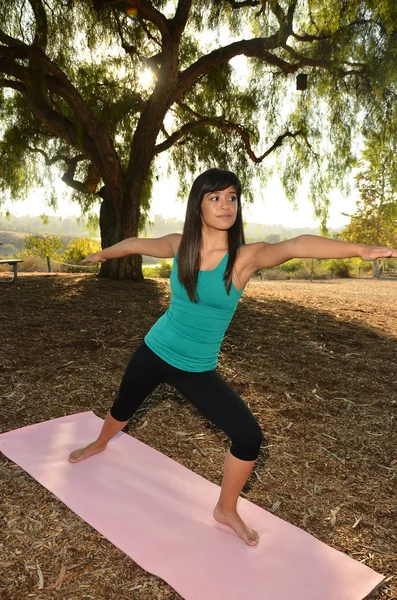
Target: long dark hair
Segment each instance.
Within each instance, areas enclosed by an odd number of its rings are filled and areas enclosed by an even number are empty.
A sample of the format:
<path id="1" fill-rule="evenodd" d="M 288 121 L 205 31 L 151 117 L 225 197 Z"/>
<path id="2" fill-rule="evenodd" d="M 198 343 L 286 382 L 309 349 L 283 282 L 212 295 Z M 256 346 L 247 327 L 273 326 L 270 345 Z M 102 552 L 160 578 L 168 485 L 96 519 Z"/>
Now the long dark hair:
<path id="1" fill-rule="evenodd" d="M 231 186 L 235 187 L 238 205 L 236 220 L 228 231 L 228 250 L 229 256 L 223 279 L 227 293 L 229 294 L 232 282 L 233 267 L 235 262 L 239 245 L 245 243 L 241 207 L 241 183 L 237 176 L 230 171 L 214 168 L 206 171 L 198 176 L 194 181 L 189 195 L 182 238 L 178 252 L 178 277 L 180 282 L 185 288 L 191 301 L 198 303 L 197 285 L 198 273 L 200 266 L 200 253 L 202 242 L 202 230 L 201 205 L 204 195 L 211 192 L 223 190 Z"/>

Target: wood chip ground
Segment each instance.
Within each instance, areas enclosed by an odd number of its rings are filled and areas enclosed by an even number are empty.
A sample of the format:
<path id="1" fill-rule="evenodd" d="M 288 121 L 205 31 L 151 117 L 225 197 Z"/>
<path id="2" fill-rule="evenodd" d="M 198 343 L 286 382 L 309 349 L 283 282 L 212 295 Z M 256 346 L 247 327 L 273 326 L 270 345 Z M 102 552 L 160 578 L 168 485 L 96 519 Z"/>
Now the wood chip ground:
<path id="1" fill-rule="evenodd" d="M 371 600 L 397 599 L 397 281 L 358 279 L 325 281 L 267 281 L 249 284 L 223 343 L 219 366 L 220 373 L 242 395 L 261 425 L 267 439 L 255 469 L 243 491 L 246 498 L 387 576 L 387 582 L 370 596 Z M 91 275 L 55 275 L 21 274 L 15 284 L 0 286 L 0 364 L 1 432 L 90 409 L 103 419 L 114 399 L 126 362 L 152 324 L 166 309 L 170 296 L 168 280 L 147 280 L 141 283 L 104 280 Z M 0 597 L 5 600 L 49 599 L 66 600 L 142 600 L 180 599 L 179 595 L 161 579 L 147 573 L 72 512 L 19 467 L 1 455 L 0 462 L 1 494 Z M 220 484 L 224 457 L 230 442 L 223 433 L 207 422 L 171 387 L 160 385 L 130 422 L 130 434 L 216 484 Z"/>

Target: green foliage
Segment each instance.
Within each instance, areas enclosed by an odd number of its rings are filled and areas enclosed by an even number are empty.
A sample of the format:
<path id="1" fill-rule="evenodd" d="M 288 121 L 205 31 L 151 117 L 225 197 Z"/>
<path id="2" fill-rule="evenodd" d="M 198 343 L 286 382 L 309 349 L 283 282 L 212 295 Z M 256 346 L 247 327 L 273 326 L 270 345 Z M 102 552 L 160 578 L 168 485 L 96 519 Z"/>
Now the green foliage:
<path id="1" fill-rule="evenodd" d="M 98 237 L 99 227 L 99 217 L 96 215 L 92 214 L 88 214 L 86 218 L 85 227 L 85 229 L 90 236 L 93 237 Z"/>
<path id="2" fill-rule="evenodd" d="M 40 216 L 41 222 L 42 220 L 43 225 L 48 225 L 49 223 L 49 216 L 45 214 L 41 214 Z"/>
<path id="3" fill-rule="evenodd" d="M 372 128 L 368 133 L 369 141 L 363 153 L 359 171 L 356 178 L 360 193 L 360 197 L 356 204 L 356 211 L 351 217 L 349 225 L 342 231 L 341 238 L 347 241 L 365 243 L 371 245 L 397 247 L 397 131 L 392 127 L 388 135 L 376 128 Z M 389 118 L 397 128 L 397 109 L 393 106 L 393 111 L 389 112 Z"/>
<path id="4" fill-rule="evenodd" d="M 98 241 L 81 238 L 76 238 L 71 241 L 62 255 L 61 258 L 64 262 L 77 262 L 82 260 L 89 255 L 101 251 L 101 245 Z"/>
<path id="5" fill-rule="evenodd" d="M 171 273 L 172 267 L 172 263 L 166 260 L 161 259 L 158 265 L 154 267 L 143 267 L 143 273 L 144 277 L 155 278 L 169 278 Z"/>
<path id="6" fill-rule="evenodd" d="M 42 258 L 56 256 L 58 250 L 62 249 L 63 245 L 61 239 L 55 235 L 51 235 L 37 236 L 33 234 L 29 234 L 24 240 L 24 254 L 32 256 L 37 255 Z"/>
<path id="7" fill-rule="evenodd" d="M 87 214 L 93 211 L 102 186 L 112 188 L 114 207 L 125 201 L 131 214 L 138 215 L 141 208 L 140 227 L 145 226 L 151 195 L 151 185 L 159 170 L 158 156 L 165 151 L 167 166 L 180 175 L 180 194 L 185 196 L 193 175 L 213 165 L 229 168 L 240 174 L 248 202 L 277 167 L 288 197 L 293 201 L 302 182 L 309 182 L 314 211 L 324 229 L 329 205 L 328 192 L 338 186 L 344 187 L 346 174 L 356 163 L 356 137 L 373 140 L 373 132 L 387 140 L 397 130 L 393 108 L 396 104 L 397 11 L 395 0 L 334 0 L 304 0 L 300 2 L 238 2 L 207 0 L 192 3 L 183 32 L 163 33 L 178 6 L 177 0 L 153 0 L 143 3 L 139 22 L 126 16 L 123 3 L 86 0 L 65 3 L 53 0 L 37 3 L 15 0 L 0 4 L 0 62 L 3 66 L 0 93 L 0 190 L 3 198 L 22 199 L 33 188 L 45 183 L 48 203 L 56 207 L 55 180 L 62 176 Z M 157 139 L 134 143 L 139 130 L 156 121 Z M 297 93 L 295 79 L 298 72 L 308 73 L 308 89 Z M 128 194 L 140 168 L 144 170 L 143 184 L 133 197 Z M 122 185 L 114 191 L 109 181 L 119 165 Z M 182 88 L 183 74 L 195 72 L 188 86 Z M 394 150 L 389 144 L 383 157 L 390 161 Z M 156 10 L 163 13 L 162 20 L 155 20 Z M 174 76 L 172 90 L 166 84 Z M 288 10 L 292 20 L 287 27 Z M 374 154 L 366 161 L 377 161 Z"/>
<path id="8" fill-rule="evenodd" d="M 351 267 L 348 261 L 341 259 L 332 259 L 327 262 L 327 268 L 331 273 L 333 277 L 340 278 L 346 278 L 350 277 Z"/>
<path id="9" fill-rule="evenodd" d="M 11 257 L 15 255 L 17 251 L 17 248 L 12 244 L 4 244 L 4 245 L 0 247 L 0 253 L 4 256 L 6 256 Z"/>
<path id="10" fill-rule="evenodd" d="M 287 273 L 293 273 L 298 271 L 303 268 L 304 262 L 300 259 L 294 258 L 278 266 L 279 269 L 286 272 Z"/>
<path id="11" fill-rule="evenodd" d="M 270 279 L 322 279 L 345 278 L 355 276 L 366 275 L 372 271 L 372 264 L 355 257 L 354 259 L 330 259 L 326 260 L 316 259 L 293 259 L 273 268 L 264 270 L 264 277 Z"/>

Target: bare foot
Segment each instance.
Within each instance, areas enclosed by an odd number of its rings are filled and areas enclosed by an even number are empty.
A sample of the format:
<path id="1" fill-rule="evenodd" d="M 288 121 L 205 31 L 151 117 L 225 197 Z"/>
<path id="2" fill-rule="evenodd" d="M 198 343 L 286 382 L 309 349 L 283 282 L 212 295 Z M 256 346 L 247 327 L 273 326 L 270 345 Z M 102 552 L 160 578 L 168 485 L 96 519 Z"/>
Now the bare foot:
<path id="1" fill-rule="evenodd" d="M 107 444 L 100 444 L 96 441 L 95 441 L 82 448 L 76 450 L 72 452 L 69 456 L 69 462 L 76 463 L 102 451 L 106 448 Z"/>
<path id="2" fill-rule="evenodd" d="M 236 511 L 232 513 L 224 513 L 221 508 L 217 505 L 214 510 L 213 517 L 219 522 L 226 525 L 230 526 L 237 534 L 241 538 L 245 541 L 248 545 L 253 546 L 257 545 L 260 539 L 258 534 L 255 530 L 248 528 Z"/>

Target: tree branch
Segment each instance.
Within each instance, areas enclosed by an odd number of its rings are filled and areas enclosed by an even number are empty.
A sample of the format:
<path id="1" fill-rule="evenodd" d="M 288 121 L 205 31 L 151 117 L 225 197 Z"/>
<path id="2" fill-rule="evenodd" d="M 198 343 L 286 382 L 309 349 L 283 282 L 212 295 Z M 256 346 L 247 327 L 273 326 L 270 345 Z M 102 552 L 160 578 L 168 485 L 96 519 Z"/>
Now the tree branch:
<path id="1" fill-rule="evenodd" d="M 23 83 L 12 80 L 8 80 L 4 78 L 0 79 L 0 87 L 5 88 L 9 88 L 14 89 L 22 93 L 26 93 L 26 87 Z"/>
<path id="2" fill-rule="evenodd" d="M 8 35 L 3 31 L 0 28 L 0 42 L 7 45 L 12 46 L 17 46 L 25 48 L 25 44 L 19 40 Z"/>
<path id="3" fill-rule="evenodd" d="M 357 70 L 353 70 L 347 71 L 325 59 L 313 59 L 303 56 L 296 51 L 290 46 L 285 42 L 282 46 L 293 58 L 299 61 L 298 67 L 306 66 L 310 66 L 317 67 L 325 69 L 332 70 L 338 73 L 342 78 L 348 75 L 352 75 L 365 76 L 365 68 L 361 71 Z"/>
<path id="4" fill-rule="evenodd" d="M 65 140 L 76 148 L 81 148 L 93 163 L 101 170 L 102 176 L 106 184 L 117 186 L 124 178 L 120 159 L 115 149 L 113 140 L 105 123 L 95 117 L 90 107 L 84 100 L 63 71 L 55 65 L 47 55 L 37 46 L 29 46 L 18 41 L 13 47 L 0 46 L 0 62 L 5 68 L 4 72 L 21 79 L 26 83 L 26 99 L 35 117 L 45 125 L 56 136 Z M 49 106 L 46 99 L 40 92 L 40 86 L 34 86 L 34 78 L 38 66 L 42 68 L 45 76 L 46 84 L 48 89 L 63 98 L 79 121 L 83 132 L 78 132 L 74 123 Z M 15 58 L 28 58 L 30 63 L 29 69 L 15 62 Z M 14 40 L 0 31 L 0 40 L 11 40 L 14 45 Z"/>
<path id="5" fill-rule="evenodd" d="M 244 0 L 240 2 L 238 2 L 235 0 L 228 0 L 229 3 L 232 8 L 235 9 L 247 7 L 255 7 L 260 5 L 264 5 L 266 4 L 266 0 Z"/>
<path id="6" fill-rule="evenodd" d="M 57 154 L 50 158 L 47 153 L 43 149 L 33 146 L 28 146 L 25 147 L 30 151 L 36 153 L 40 153 L 44 158 L 46 166 L 51 166 L 57 162 L 61 160 L 67 163 L 69 163 L 72 157 L 61 154 Z M 74 158 L 79 160 L 83 160 L 87 157 L 81 154 Z"/>
<path id="7" fill-rule="evenodd" d="M 306 42 L 323 41 L 331 38 L 332 36 L 331 34 L 318 36 L 314 35 L 304 34 L 302 35 L 292 32 L 292 36 L 299 41 Z"/>
<path id="8" fill-rule="evenodd" d="M 279 3 L 275 0 L 269 0 L 268 4 L 270 8 L 270 9 L 276 17 L 276 18 L 279 23 L 280 27 L 283 27 L 287 21 L 286 16 L 282 8 Z M 293 8 L 293 12 L 295 9 L 296 1 L 292 3 Z"/>
<path id="9" fill-rule="evenodd" d="M 156 25 L 163 37 L 168 37 L 170 33 L 169 22 L 160 11 L 155 8 L 149 0 L 126 0 L 125 4 L 129 4 L 132 8 L 136 8 L 142 17 Z M 115 6 L 117 9 L 117 5 L 120 4 L 120 0 L 94 0 L 93 4 L 95 10 L 99 11 L 106 5 Z"/>
<path id="10" fill-rule="evenodd" d="M 27 85 L 29 81 L 28 71 L 26 67 L 24 67 L 13 60 L 6 58 L 1 57 L 0 53 L 0 71 L 2 74 L 11 76 L 23 83 Z"/>
<path id="11" fill-rule="evenodd" d="M 293 133 L 288 131 L 278 137 L 269 149 L 265 153 L 257 157 L 252 149 L 249 134 L 244 128 L 237 124 L 227 121 L 221 121 L 217 119 L 207 118 L 203 118 L 197 121 L 188 123 L 184 125 L 177 131 L 170 135 L 169 138 L 155 147 L 155 154 L 158 154 L 168 149 L 180 140 L 196 129 L 207 126 L 217 127 L 224 132 L 228 132 L 233 131 L 239 134 L 243 141 L 249 158 L 255 163 L 261 163 L 269 154 L 282 145 L 283 141 L 287 138 L 295 138 L 304 133 L 300 130 Z"/>
<path id="12" fill-rule="evenodd" d="M 298 34 L 294 32 L 291 33 L 292 36 L 299 41 L 306 42 L 310 42 L 321 41 L 334 38 L 339 34 L 346 30 L 362 25 L 376 25 L 380 27 L 380 24 L 375 22 L 370 19 L 357 19 L 344 26 L 332 33 L 326 34 L 316 35 L 306 34 Z"/>
<path id="13" fill-rule="evenodd" d="M 178 101 L 176 104 L 182 108 L 184 110 L 188 112 L 192 115 L 196 117 L 201 119 L 204 118 L 204 117 L 195 111 L 185 103 L 181 101 Z"/>
<path id="14" fill-rule="evenodd" d="M 179 0 L 177 8 L 174 17 L 170 22 L 170 28 L 172 32 L 174 39 L 179 40 L 185 28 L 189 15 L 192 4 L 192 0 Z"/>
<path id="15" fill-rule="evenodd" d="M 36 22 L 36 29 L 35 36 L 33 44 L 39 47 L 44 51 L 45 51 L 47 44 L 47 35 L 48 31 L 47 24 L 47 17 L 46 12 L 41 0 L 28 0 L 33 10 Z"/>
<path id="16" fill-rule="evenodd" d="M 300 65 L 290 63 L 271 53 L 270 50 L 275 49 L 284 43 L 289 36 L 289 32 L 285 31 L 276 34 L 267 38 L 256 38 L 249 40 L 242 40 L 231 44 L 213 51 L 199 59 L 180 74 L 178 83 L 175 92 L 175 100 L 180 97 L 196 83 L 198 79 L 220 64 L 224 64 L 237 55 L 243 55 L 260 59 L 277 67 L 285 73 L 295 73 L 300 67 Z"/>
<path id="17" fill-rule="evenodd" d="M 143 21 L 140 21 L 140 24 L 142 28 L 145 32 L 148 38 L 154 42 L 159 46 L 162 47 L 162 46 L 161 42 L 154 37 L 148 28 Z"/>
<path id="18" fill-rule="evenodd" d="M 89 166 L 87 177 L 85 183 L 74 179 L 76 169 L 78 163 L 85 159 L 81 154 L 73 158 L 70 158 L 65 161 L 68 166 L 67 170 L 62 177 L 62 180 L 70 187 L 82 193 L 94 193 L 98 185 L 101 178 L 100 173 L 93 164 Z"/>

